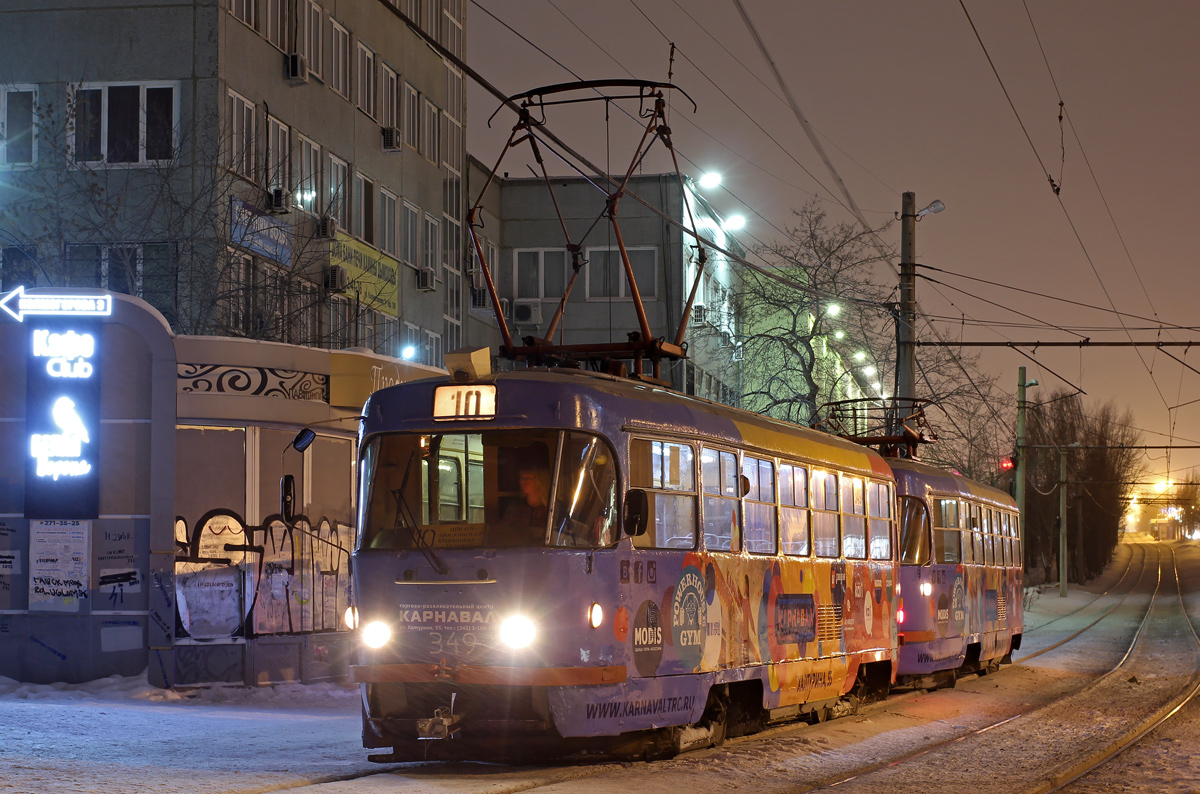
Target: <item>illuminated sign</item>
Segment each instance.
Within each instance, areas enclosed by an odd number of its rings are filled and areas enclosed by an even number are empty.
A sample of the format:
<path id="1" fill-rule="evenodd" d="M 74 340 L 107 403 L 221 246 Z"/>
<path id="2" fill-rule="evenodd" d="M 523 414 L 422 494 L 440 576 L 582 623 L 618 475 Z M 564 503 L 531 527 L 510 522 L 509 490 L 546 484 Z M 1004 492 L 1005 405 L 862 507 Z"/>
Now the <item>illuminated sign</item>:
<path id="1" fill-rule="evenodd" d="M 25 517 L 33 519 L 89 519 L 98 517 L 99 505 L 98 448 L 100 395 L 100 366 L 99 325 L 80 320 L 54 318 L 31 321 L 28 333 L 26 423 L 28 436 L 25 487 Z"/>
<path id="2" fill-rule="evenodd" d="M 113 299 L 111 295 L 57 294 L 39 293 L 35 295 L 24 295 L 24 286 L 19 286 L 0 299 L 0 308 L 19 322 L 23 322 L 25 316 L 35 315 L 41 316 L 81 317 L 108 316 L 112 314 Z"/>
<path id="3" fill-rule="evenodd" d="M 490 419 L 496 416 L 496 387 L 492 385 L 454 385 L 435 388 L 433 419 L 438 420 L 459 420 Z"/>

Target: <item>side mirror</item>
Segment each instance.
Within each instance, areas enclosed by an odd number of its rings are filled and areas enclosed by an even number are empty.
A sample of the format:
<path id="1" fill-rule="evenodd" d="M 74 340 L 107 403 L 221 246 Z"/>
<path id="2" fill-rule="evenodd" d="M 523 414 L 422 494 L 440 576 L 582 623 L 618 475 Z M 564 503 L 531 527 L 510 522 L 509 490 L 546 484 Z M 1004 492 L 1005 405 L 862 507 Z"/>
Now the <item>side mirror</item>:
<path id="1" fill-rule="evenodd" d="M 280 512 L 285 522 L 290 524 L 294 518 L 295 514 L 295 500 L 296 496 L 294 475 L 286 474 L 281 478 L 280 485 Z"/>
<path id="2" fill-rule="evenodd" d="M 625 534 L 631 536 L 641 536 L 647 531 L 650 511 L 650 501 L 647 492 L 641 489 L 631 489 L 626 494 L 624 504 L 623 527 Z"/>
<path id="3" fill-rule="evenodd" d="M 298 451 L 302 452 L 309 447 L 318 435 L 310 428 L 307 427 L 300 430 L 291 442 L 291 446 Z"/>

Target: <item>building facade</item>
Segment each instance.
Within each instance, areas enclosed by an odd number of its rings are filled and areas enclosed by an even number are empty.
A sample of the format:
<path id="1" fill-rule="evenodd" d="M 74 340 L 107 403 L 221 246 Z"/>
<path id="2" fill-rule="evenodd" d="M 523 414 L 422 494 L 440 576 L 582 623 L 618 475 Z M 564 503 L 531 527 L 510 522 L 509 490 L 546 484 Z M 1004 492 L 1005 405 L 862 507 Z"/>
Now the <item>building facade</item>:
<path id="1" fill-rule="evenodd" d="M 120 0 L 100 10 L 8 2 L 0 13 L 0 225 L 2 285 L 97 287 L 140 296 L 162 312 L 177 333 L 230 335 L 329 348 L 362 347 L 440 367 L 444 351 L 463 345 L 463 185 L 466 109 L 462 75 L 403 22 L 402 13 L 458 57 L 464 49 L 464 0 L 173 0 L 152 4 Z"/>

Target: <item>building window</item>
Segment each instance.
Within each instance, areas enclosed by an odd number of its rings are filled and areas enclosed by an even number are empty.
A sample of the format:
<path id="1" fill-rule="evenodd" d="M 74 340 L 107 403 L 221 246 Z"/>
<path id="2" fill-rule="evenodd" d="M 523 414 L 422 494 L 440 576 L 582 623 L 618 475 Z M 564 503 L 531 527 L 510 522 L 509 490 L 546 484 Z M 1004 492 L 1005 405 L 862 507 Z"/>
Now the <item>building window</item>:
<path id="1" fill-rule="evenodd" d="M 357 105 L 369 116 L 375 118 L 376 92 L 376 56 L 374 52 L 360 42 L 357 48 Z"/>
<path id="2" fill-rule="evenodd" d="M 589 300 L 628 299 L 631 295 L 619 249 L 614 248 L 589 248 L 587 252 L 588 265 L 587 296 Z M 645 300 L 654 300 L 656 296 L 657 269 L 656 248 L 626 248 L 641 297 Z"/>
<path id="3" fill-rule="evenodd" d="M 298 7 L 298 16 L 300 23 L 298 34 L 297 51 L 304 56 L 308 62 L 310 75 L 319 78 L 322 72 L 323 39 L 322 34 L 322 11 L 320 6 L 310 0 L 299 0 Z"/>
<path id="4" fill-rule="evenodd" d="M 307 345 L 314 345 L 318 343 L 319 329 L 319 313 L 320 305 L 318 288 L 314 283 L 301 279 L 294 279 L 289 291 L 290 341 L 296 344 Z"/>
<path id="5" fill-rule="evenodd" d="M 381 125 L 385 127 L 400 127 L 401 123 L 398 111 L 398 107 L 401 101 L 399 94 L 399 74 L 386 65 L 381 67 L 380 87 L 381 91 L 380 102 L 380 113 L 379 120 Z"/>
<path id="6" fill-rule="evenodd" d="M 361 173 L 356 173 L 354 177 L 354 193 L 351 207 L 353 230 L 355 236 L 370 244 L 374 244 L 376 240 L 374 225 L 375 221 L 374 205 L 376 185 Z"/>
<path id="7" fill-rule="evenodd" d="M 423 339 L 420 327 L 408 322 L 404 322 L 404 333 L 403 346 L 400 352 L 403 359 L 410 360 L 423 360 L 422 353 L 424 346 Z"/>
<path id="8" fill-rule="evenodd" d="M 335 21 L 331 21 L 331 44 L 330 51 L 331 57 L 329 77 L 329 84 L 332 89 L 346 98 L 350 97 L 349 75 L 350 69 L 350 38 L 348 30 Z"/>
<path id="9" fill-rule="evenodd" d="M 405 201 L 403 207 L 401 237 L 401 258 L 403 262 L 413 267 L 418 267 L 421 261 L 420 250 L 420 211 L 414 206 Z"/>
<path id="10" fill-rule="evenodd" d="M 438 265 L 440 264 L 439 237 L 439 225 L 436 219 L 425 215 L 423 229 L 423 244 L 421 265 L 426 268 L 431 268 L 440 275 Z"/>
<path id="11" fill-rule="evenodd" d="M 164 312 L 173 310 L 174 289 L 173 245 L 169 243 L 141 244 L 131 243 L 111 245 L 72 244 L 67 246 L 67 257 L 72 285 L 99 288 L 141 297 Z"/>
<path id="12" fill-rule="evenodd" d="M 299 160 L 297 172 L 296 204 L 305 211 L 316 213 L 319 209 L 316 199 L 319 194 L 320 148 L 314 141 L 300 136 L 299 141 Z"/>
<path id="13" fill-rule="evenodd" d="M 36 162 L 36 137 L 35 120 L 37 95 L 36 88 L 32 86 L 22 86 L 6 89 L 0 87 L 0 165 L 26 165 Z"/>
<path id="14" fill-rule="evenodd" d="M 384 252 L 394 256 L 398 256 L 397 237 L 399 219 L 397 215 L 398 203 L 397 197 L 389 192 L 381 189 L 379 196 L 379 213 L 378 240 L 379 246 Z"/>
<path id="15" fill-rule="evenodd" d="M 440 112 L 434 104 L 426 100 L 422 103 L 421 134 L 421 153 L 432 162 L 438 162 L 439 156 L 438 152 L 439 146 L 439 126 Z"/>
<path id="16" fill-rule="evenodd" d="M 348 188 L 348 164 L 331 155 L 329 163 L 329 170 L 327 182 L 328 188 L 328 193 L 326 209 L 328 216 L 334 218 L 341 229 L 349 229 L 348 222 L 347 192 Z"/>
<path id="17" fill-rule="evenodd" d="M 421 117 L 421 102 L 420 95 L 412 85 L 404 82 L 404 130 L 405 142 L 410 146 L 420 151 Z"/>
<path id="18" fill-rule="evenodd" d="M 256 17 L 255 13 L 257 0 L 229 0 L 229 4 L 230 12 L 237 18 L 252 28 L 256 28 Z"/>
<path id="19" fill-rule="evenodd" d="M 248 287 L 251 283 L 253 267 L 251 256 L 231 248 L 227 252 L 227 261 L 218 278 L 218 289 L 216 300 L 223 332 L 229 334 L 243 335 L 247 332 L 249 324 L 249 292 Z"/>
<path id="20" fill-rule="evenodd" d="M 350 302 L 338 296 L 329 296 L 326 302 L 326 347 L 330 349 L 340 349 L 350 344 L 350 338 L 352 331 L 350 324 Z"/>
<path id="21" fill-rule="evenodd" d="M 37 263 L 30 249 L 14 246 L 0 248 L 0 291 L 7 293 L 20 285 L 31 288 L 37 286 Z"/>
<path id="22" fill-rule="evenodd" d="M 422 362 L 431 366 L 439 367 L 443 366 L 442 335 L 426 329 L 425 334 L 426 339 L 425 344 L 425 355 Z"/>
<path id="23" fill-rule="evenodd" d="M 231 168 L 239 174 L 252 179 L 254 175 L 255 117 L 255 105 L 233 92 L 229 92 L 227 99 L 227 110 L 229 122 L 228 146 L 228 160 Z"/>
<path id="24" fill-rule="evenodd" d="M 284 52 L 288 52 L 289 12 L 290 0 L 266 0 L 266 37 L 271 43 Z"/>
<path id="25" fill-rule="evenodd" d="M 165 161 L 174 157 L 177 120 L 176 84 L 136 84 L 130 85 L 79 86 L 70 92 L 68 144 L 74 163 L 140 164 Z"/>
<path id="26" fill-rule="evenodd" d="M 289 127 L 273 117 L 267 116 L 267 180 L 269 188 L 280 188 L 287 192 L 290 188 L 290 132 Z"/>
<path id="27" fill-rule="evenodd" d="M 562 249 L 535 249 L 514 251 L 514 298 L 519 299 L 560 298 L 564 291 L 566 282 L 567 252 Z"/>

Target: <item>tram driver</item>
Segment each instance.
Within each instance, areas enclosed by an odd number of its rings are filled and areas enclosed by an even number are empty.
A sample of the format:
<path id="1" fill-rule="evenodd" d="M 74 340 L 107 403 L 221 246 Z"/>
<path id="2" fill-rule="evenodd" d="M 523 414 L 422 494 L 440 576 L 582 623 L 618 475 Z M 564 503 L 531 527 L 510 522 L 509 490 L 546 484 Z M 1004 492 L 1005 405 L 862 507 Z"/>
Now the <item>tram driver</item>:
<path id="1" fill-rule="evenodd" d="M 548 517 L 551 478 L 548 466 L 531 453 L 518 466 L 518 483 L 520 496 L 510 498 L 502 514 L 501 519 L 495 530 L 501 545 L 543 546 Z"/>

